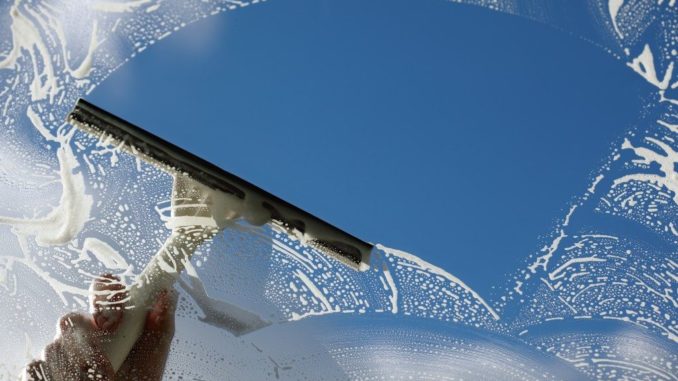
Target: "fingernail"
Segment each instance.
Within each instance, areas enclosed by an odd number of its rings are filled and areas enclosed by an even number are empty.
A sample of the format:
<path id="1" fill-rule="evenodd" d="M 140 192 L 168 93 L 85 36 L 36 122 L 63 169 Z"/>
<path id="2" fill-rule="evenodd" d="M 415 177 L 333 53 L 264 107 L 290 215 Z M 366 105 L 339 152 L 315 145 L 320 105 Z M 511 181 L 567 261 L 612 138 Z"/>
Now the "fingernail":
<path id="1" fill-rule="evenodd" d="M 114 331 L 120 323 L 123 317 L 123 311 L 124 301 L 128 295 L 124 284 L 120 283 L 120 278 L 110 274 L 104 274 L 93 281 L 91 289 L 91 304 L 90 304 L 93 321 L 98 329 L 106 331 Z"/>
<path id="2" fill-rule="evenodd" d="M 61 332 L 66 332 L 72 328 L 73 326 L 72 321 L 71 323 L 70 318 L 63 318 L 60 322 L 60 328 Z"/>
<path id="3" fill-rule="evenodd" d="M 59 328 L 61 333 L 65 333 L 70 331 L 76 327 L 77 325 L 81 324 L 82 316 L 76 313 L 69 313 L 61 318 L 59 321 Z"/>
<path id="4" fill-rule="evenodd" d="M 114 330 L 118 326 L 122 319 L 123 315 L 123 311 L 117 307 L 104 307 L 103 309 L 99 309 L 93 316 L 95 322 L 97 327 L 101 330 L 108 331 Z"/>
<path id="5" fill-rule="evenodd" d="M 152 307 L 148 317 L 148 321 L 154 329 L 161 328 L 166 322 L 171 314 L 173 314 L 173 294 L 168 290 L 163 290 L 157 294 L 156 300 Z"/>

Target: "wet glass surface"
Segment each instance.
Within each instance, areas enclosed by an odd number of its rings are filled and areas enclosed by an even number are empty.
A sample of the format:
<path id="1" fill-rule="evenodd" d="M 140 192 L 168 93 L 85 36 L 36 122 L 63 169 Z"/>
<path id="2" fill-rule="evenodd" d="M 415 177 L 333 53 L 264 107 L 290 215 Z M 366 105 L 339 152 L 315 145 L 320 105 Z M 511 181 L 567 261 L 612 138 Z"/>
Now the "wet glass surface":
<path id="1" fill-rule="evenodd" d="M 559 380 L 606 379 L 672 380 L 677 378 L 676 249 L 678 242 L 678 147 L 677 78 L 675 72 L 678 9 L 675 1 L 592 1 L 585 7 L 514 1 L 465 2 L 551 25 L 582 37 L 610 54 L 644 85 L 638 119 L 628 124 L 591 175 L 587 189 L 573 199 L 552 230 L 544 229 L 540 248 L 504 279 L 485 279 L 496 291 L 480 292 L 458 276 L 452 268 L 380 244 L 374 248 L 367 271 L 357 271 L 305 244 L 276 223 L 257 226 L 248 223 L 241 205 L 180 175 L 173 175 L 130 154 L 113 141 L 89 136 L 63 122 L 77 99 L 101 84 L 120 66 L 133 65 L 135 56 L 191 23 L 247 7 L 264 7 L 257 1 L 203 1 L 172 3 L 151 0 L 79 2 L 18 1 L 0 6 L 0 96 L 2 144 L 0 148 L 0 322 L 0 380 L 33 379 L 201 379 L 451 379 Z"/>

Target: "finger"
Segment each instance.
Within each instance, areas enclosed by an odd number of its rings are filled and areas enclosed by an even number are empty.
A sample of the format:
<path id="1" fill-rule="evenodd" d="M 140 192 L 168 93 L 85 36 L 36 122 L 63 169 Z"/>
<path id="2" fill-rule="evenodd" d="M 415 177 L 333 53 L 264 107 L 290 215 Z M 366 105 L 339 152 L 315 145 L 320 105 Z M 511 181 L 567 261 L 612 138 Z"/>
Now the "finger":
<path id="1" fill-rule="evenodd" d="M 115 331 L 119 326 L 123 318 L 124 307 L 129 297 L 128 293 L 125 286 L 118 277 L 109 274 L 105 274 L 93 280 L 90 289 L 90 308 L 92 315 L 93 322 L 98 329 L 110 333 Z"/>
<path id="2" fill-rule="evenodd" d="M 87 338 L 92 330 L 92 324 L 89 319 L 78 313 L 70 313 L 60 318 L 57 327 L 58 334 L 55 341 L 46 346 L 43 352 L 43 357 L 45 365 L 50 376 L 50 381 L 71 380 L 77 380 L 80 371 L 77 363 L 86 357 L 88 344 Z"/>
<path id="3" fill-rule="evenodd" d="M 52 381 L 56 381 L 79 380 L 80 368 L 75 360 L 79 357 L 79 352 L 83 351 L 79 348 L 77 352 L 63 344 L 63 338 L 59 338 L 54 342 L 48 345 L 43 352 L 44 364 L 44 368 L 50 376 L 47 380 Z"/>
<path id="4" fill-rule="evenodd" d="M 43 370 L 50 375 L 49 380 L 54 381 L 66 380 L 72 378 L 72 366 L 70 366 L 66 353 L 67 353 L 62 346 L 61 339 L 59 339 L 49 344 L 43 351 L 43 360 L 44 358 Z"/>
<path id="5" fill-rule="evenodd" d="M 45 363 L 56 366 L 64 366 L 66 361 L 65 357 L 65 353 L 61 343 L 61 339 L 51 343 L 44 348 L 42 357 Z"/>
<path id="6" fill-rule="evenodd" d="M 160 293 L 150 312 L 148 313 L 144 330 L 127 359 L 116 376 L 116 380 L 161 380 L 175 330 L 175 321 L 174 317 L 178 296 L 175 290 Z"/>
<path id="7" fill-rule="evenodd" d="M 60 319 L 57 326 L 58 334 L 55 341 L 46 346 L 43 352 L 43 361 L 31 363 L 26 370 L 24 378 L 45 381 L 73 381 L 97 379 L 102 381 L 113 380 L 113 371 L 108 361 L 96 344 L 97 337 L 94 324 L 90 318 L 77 313 L 69 313 Z"/>
<path id="8" fill-rule="evenodd" d="M 169 334 L 173 337 L 175 326 L 175 313 L 178 297 L 178 293 L 173 289 L 169 290 L 166 290 L 159 293 L 156 301 L 147 315 L 145 326 L 145 331 L 159 332 L 165 334 Z"/>
<path id="9" fill-rule="evenodd" d="M 27 365 L 22 374 L 21 381 L 43 381 L 51 379 L 44 361 L 36 360 Z"/>
<path id="10" fill-rule="evenodd" d="M 60 322 L 61 335 L 58 340 L 48 347 L 57 352 L 53 356 L 60 359 L 62 366 L 58 370 L 53 367 L 58 363 L 47 356 L 45 359 L 53 373 L 64 375 L 64 380 L 113 380 L 113 371 L 110 363 L 97 344 L 105 333 L 97 329 L 90 318 L 82 315 L 73 313 L 63 317 Z"/>

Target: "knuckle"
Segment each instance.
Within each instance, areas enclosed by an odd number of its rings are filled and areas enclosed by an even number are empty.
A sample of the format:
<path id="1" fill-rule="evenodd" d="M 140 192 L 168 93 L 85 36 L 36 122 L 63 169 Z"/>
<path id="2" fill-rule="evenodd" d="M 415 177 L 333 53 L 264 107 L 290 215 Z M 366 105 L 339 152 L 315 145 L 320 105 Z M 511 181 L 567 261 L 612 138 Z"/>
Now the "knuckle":
<path id="1" fill-rule="evenodd" d="M 100 276 L 93 279 L 92 284 L 93 289 L 98 290 L 106 290 L 115 289 L 121 287 L 122 283 L 120 278 L 111 274 L 105 274 Z"/>
<path id="2" fill-rule="evenodd" d="M 44 350 L 45 357 L 48 357 L 58 353 L 61 352 L 61 345 L 57 342 L 53 342 L 46 346 Z"/>
<path id="3" fill-rule="evenodd" d="M 22 380 L 26 381 L 30 381 L 47 380 L 48 378 L 45 370 L 44 361 L 34 360 L 26 366 L 23 372 Z"/>
<path id="4" fill-rule="evenodd" d="M 70 331 L 75 328 L 81 326 L 84 319 L 82 315 L 72 312 L 74 313 L 69 313 L 60 318 L 58 325 L 59 330 L 62 334 Z"/>
<path id="5" fill-rule="evenodd" d="M 63 338 L 68 338 L 80 335 L 88 335 L 92 327 L 91 318 L 78 313 L 72 313 L 65 316 L 60 319 L 59 324 L 60 336 Z"/>
<path id="6" fill-rule="evenodd" d="M 66 357 L 64 349 L 57 341 L 48 345 L 43 351 L 44 365 L 51 370 L 60 369 L 65 365 L 66 361 Z M 45 367 L 43 365 L 43 370 Z"/>

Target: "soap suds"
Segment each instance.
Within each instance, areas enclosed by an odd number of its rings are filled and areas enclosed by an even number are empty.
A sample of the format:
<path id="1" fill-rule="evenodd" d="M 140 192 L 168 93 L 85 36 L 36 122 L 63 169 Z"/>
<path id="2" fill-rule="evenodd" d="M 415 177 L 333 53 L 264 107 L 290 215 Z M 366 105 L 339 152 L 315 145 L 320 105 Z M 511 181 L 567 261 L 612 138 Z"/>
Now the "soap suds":
<path id="1" fill-rule="evenodd" d="M 618 13 L 620 9 L 624 4 L 624 0 L 609 0 L 608 6 L 610 18 L 612 24 L 616 32 L 620 38 L 624 37 L 622 32 L 620 31 L 619 26 L 616 20 Z"/>
<path id="2" fill-rule="evenodd" d="M 74 172 L 80 167 L 78 161 L 69 145 L 71 134 L 63 136 L 50 136 L 51 140 L 59 142 L 60 146 L 57 150 L 57 156 L 60 167 L 59 173 L 61 178 L 62 194 L 58 205 L 44 217 L 32 219 L 23 219 L 0 217 L 0 224 L 11 225 L 17 234 L 34 236 L 37 243 L 43 246 L 64 245 L 73 240 L 82 230 L 86 222 L 90 217 L 93 200 L 91 196 L 86 194 L 85 180 L 82 174 Z"/>
<path id="3" fill-rule="evenodd" d="M 73 261 L 76 263 L 82 260 L 87 260 L 90 253 L 101 263 L 107 268 L 111 270 L 126 270 L 129 266 L 123 256 L 118 253 L 115 249 L 105 242 L 93 237 L 89 237 L 84 240 L 81 251 L 80 257 L 76 260 Z"/>
<path id="4" fill-rule="evenodd" d="M 279 351 L 273 356 L 248 337 L 233 339 L 235 317 L 260 328 L 273 321 L 269 332 L 334 316 L 378 316 L 439 321 L 451 326 L 521 337 L 521 344 L 511 343 L 513 350 L 530 350 L 555 356 L 569 369 L 575 368 L 593 378 L 669 379 L 673 377 L 678 329 L 675 321 L 677 272 L 678 216 L 678 127 L 677 102 L 675 0 L 642 1 L 631 4 L 622 0 L 601 1 L 599 6 L 607 26 L 593 25 L 611 41 L 605 49 L 621 59 L 657 93 L 643 112 L 657 123 L 642 124 L 625 135 L 583 196 L 571 205 L 564 219 L 543 242 L 543 248 L 516 273 L 503 295 L 493 299 L 479 294 L 457 277 L 413 255 L 378 245 L 371 268 L 362 274 L 349 269 L 275 227 L 254 228 L 235 222 L 241 210 L 220 222 L 188 216 L 182 221 L 160 218 L 152 212 L 169 199 L 170 176 L 109 145 L 75 132 L 62 121 L 77 98 L 88 92 L 131 57 L 192 22 L 214 14 L 259 3 L 240 1 L 187 1 L 181 9 L 151 0 L 93 2 L 79 10 L 78 17 L 66 20 L 53 3 L 15 1 L 0 8 L 7 16 L 9 35 L 0 55 L 2 121 L 0 157 L 0 190 L 29 206 L 16 205 L 16 213 L 0 217 L 2 242 L 12 242 L 0 258 L 0 303 L 9 307 L 0 313 L 6 332 L 1 348 L 27 348 L 30 356 L 52 338 L 54 320 L 66 310 L 86 308 L 89 281 L 107 271 L 115 272 L 128 284 L 145 281 L 135 278 L 175 225 L 165 223 L 230 225 L 229 231 L 196 253 L 196 265 L 168 261 L 159 263 L 172 273 L 187 265 L 191 277 L 183 279 L 177 350 L 169 366 L 176 376 L 204 377 L 246 369 L 258 379 L 276 378 L 302 379 L 303 368 Z M 486 377 L 497 369 L 499 377 L 525 379 L 542 370 L 539 379 L 555 378 L 560 373 L 524 366 L 507 350 L 449 337 L 390 330 L 380 342 L 351 345 L 333 341 L 325 364 L 342 366 L 358 378 L 390 374 L 379 356 L 356 358 L 357 349 L 404 361 L 421 360 L 406 370 L 419 379 L 445 374 L 451 364 Z M 0 379 L 12 379 L 27 360 L 25 353 L 9 352 L 0 363 Z M 464 2 L 521 15 L 517 2 L 481 0 Z M 545 9 L 532 9 L 525 17 L 546 21 Z M 590 323 L 620 324 L 611 333 Z M 225 361 L 225 347 L 238 349 Z M 115 45 L 119 37 L 129 40 L 130 46 Z M 618 226 L 611 225 L 599 216 L 620 221 Z M 308 357 L 313 365 L 321 350 Z M 427 369 L 415 365 L 430 361 Z"/>

